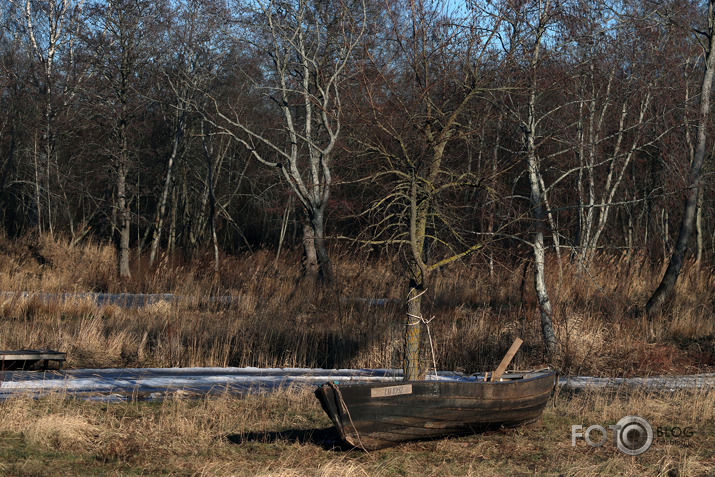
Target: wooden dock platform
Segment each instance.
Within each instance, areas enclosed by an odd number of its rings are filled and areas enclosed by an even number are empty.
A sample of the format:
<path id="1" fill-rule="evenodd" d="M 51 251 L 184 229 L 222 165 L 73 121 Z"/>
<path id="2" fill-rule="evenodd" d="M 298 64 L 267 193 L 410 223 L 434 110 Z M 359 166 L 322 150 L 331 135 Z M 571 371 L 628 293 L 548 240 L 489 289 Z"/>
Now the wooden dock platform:
<path id="1" fill-rule="evenodd" d="M 39 364 L 41 370 L 49 370 L 49 361 L 56 361 L 58 365 L 58 369 L 61 369 L 66 359 L 66 353 L 52 350 L 30 350 L 4 351 L 0 350 L 0 370 L 29 370 Z"/>

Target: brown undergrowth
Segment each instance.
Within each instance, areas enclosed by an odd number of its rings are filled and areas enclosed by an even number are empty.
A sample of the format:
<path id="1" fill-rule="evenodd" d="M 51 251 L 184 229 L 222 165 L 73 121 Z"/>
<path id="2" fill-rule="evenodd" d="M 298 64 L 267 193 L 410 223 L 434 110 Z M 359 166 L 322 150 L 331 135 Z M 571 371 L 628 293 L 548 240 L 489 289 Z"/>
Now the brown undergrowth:
<path id="1" fill-rule="evenodd" d="M 134 260 L 131 280 L 116 279 L 113 248 L 91 242 L 72 247 L 66 241 L 29 237 L 13 241 L 0 237 L 0 290 L 41 293 L 94 292 L 121 293 L 170 293 L 188 297 L 231 296 L 231 303 L 202 303 L 192 300 L 156 304 L 134 310 L 114 306 L 97 307 L 91 300 L 75 298 L 60 301 L 39 297 L 4 296 L 0 302 L 0 318 L 3 322 L 0 349 L 50 348 L 68 352 L 69 367 L 227 366 L 400 367 L 406 283 L 401 279 L 402 265 L 395 260 L 333 249 L 337 283 L 331 290 L 314 289 L 300 279 L 298 252 L 286 253 L 276 261 L 273 252 L 262 250 L 240 256 L 222 257 L 219 273 L 214 273 L 209 258 L 199 256 L 192 260 L 163 256 L 151 271 L 142 260 Z M 708 264 L 697 269 L 689 262 L 679 282 L 676 298 L 650 322 L 639 312 L 661 275 L 663 266 L 649 263 L 643 256 L 599 256 L 587 270 L 563 258 L 560 266 L 553 257 L 548 263 L 548 276 L 554 309 L 554 320 L 562 352 L 556 366 L 564 373 L 618 376 L 683 373 L 711 370 L 713 366 L 713 340 L 715 333 L 715 274 Z M 432 319 L 424 336 L 425 368 L 431 366 L 433 349 L 438 368 L 474 372 L 493 368 L 517 335 L 526 341 L 516 359 L 516 366 L 535 366 L 545 361 L 528 263 L 501 266 L 491 277 L 477 257 L 433 274 L 423 307 L 426 319 Z M 385 298 L 393 301 L 377 306 L 355 298 Z"/>

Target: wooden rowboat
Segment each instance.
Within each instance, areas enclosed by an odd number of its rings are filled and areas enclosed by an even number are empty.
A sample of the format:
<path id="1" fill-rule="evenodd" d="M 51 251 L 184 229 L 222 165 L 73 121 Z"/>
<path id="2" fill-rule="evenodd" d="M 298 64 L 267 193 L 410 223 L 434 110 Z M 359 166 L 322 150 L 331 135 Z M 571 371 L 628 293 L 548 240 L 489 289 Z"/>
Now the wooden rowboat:
<path id="1" fill-rule="evenodd" d="M 501 427 L 513 427 L 538 421 L 555 385 L 556 372 L 549 368 L 537 370 L 504 374 L 497 381 L 485 381 L 476 377 L 443 381 L 411 381 L 395 383 L 375 383 L 342 385 L 332 382 L 327 383 L 318 388 L 315 393 L 323 408 L 335 425 L 342 439 L 350 445 L 367 450 L 373 450 L 391 446 L 404 441 L 431 439 L 469 434 Z"/>

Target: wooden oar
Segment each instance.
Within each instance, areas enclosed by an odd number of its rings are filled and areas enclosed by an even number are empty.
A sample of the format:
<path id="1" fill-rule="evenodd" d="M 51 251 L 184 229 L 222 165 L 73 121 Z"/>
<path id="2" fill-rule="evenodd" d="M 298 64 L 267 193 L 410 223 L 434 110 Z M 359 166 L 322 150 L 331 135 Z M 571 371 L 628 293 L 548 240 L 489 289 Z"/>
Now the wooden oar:
<path id="1" fill-rule="evenodd" d="M 498 381 L 504 373 L 523 342 L 523 340 L 517 337 L 504 357 L 494 373 L 492 373 L 490 381 Z"/>

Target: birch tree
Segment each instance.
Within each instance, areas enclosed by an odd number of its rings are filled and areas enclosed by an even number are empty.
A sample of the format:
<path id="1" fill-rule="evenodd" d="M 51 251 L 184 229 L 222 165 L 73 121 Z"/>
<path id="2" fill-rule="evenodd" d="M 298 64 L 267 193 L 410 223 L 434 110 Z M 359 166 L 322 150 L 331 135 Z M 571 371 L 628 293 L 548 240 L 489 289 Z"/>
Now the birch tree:
<path id="1" fill-rule="evenodd" d="M 542 171 L 542 161 L 539 155 L 540 125 L 548 115 L 539 113 L 537 102 L 540 96 L 540 64 L 542 60 L 542 48 L 548 28 L 552 26 L 556 7 L 551 0 L 534 0 L 508 6 L 510 27 L 508 48 L 511 53 L 522 50 L 525 64 L 525 112 L 521 115 L 516 108 L 512 111 L 519 123 L 523 138 L 523 156 L 529 187 L 528 203 L 530 212 L 531 238 L 529 242 L 533 263 L 533 279 L 541 325 L 542 337 L 548 353 L 554 355 L 557 351 L 557 340 L 554 332 L 552 307 L 546 280 L 546 250 L 544 237 L 547 214 L 544 208 L 546 204 L 546 189 Z"/>
<path id="2" fill-rule="evenodd" d="M 643 55 L 643 51 L 652 46 L 640 38 L 636 40 L 642 49 L 636 52 L 630 48 L 634 41 L 617 25 L 612 32 L 598 31 L 598 25 L 616 21 L 600 16 L 601 21 L 591 22 L 584 47 L 583 72 L 579 79 L 578 118 L 576 133 L 577 137 L 578 175 L 577 184 L 579 195 L 578 233 L 577 237 L 579 267 L 589 267 L 608 222 L 617 195 L 632 162 L 640 150 L 654 144 L 660 135 L 645 138 L 649 121 L 654 79 L 647 83 L 635 68 L 624 66 L 638 63 L 633 55 Z M 608 62 L 597 61 L 607 47 Z M 607 40 L 613 41 L 616 45 L 599 45 Z M 606 71 L 596 72 L 600 65 L 607 66 Z"/>
<path id="3" fill-rule="evenodd" d="M 193 0 L 168 5 L 163 14 L 163 21 L 167 34 L 161 51 L 162 63 L 158 80 L 165 90 L 165 115 L 170 126 L 171 138 L 169 150 L 167 154 L 164 180 L 153 223 L 149 259 L 149 266 L 154 264 L 162 235 L 170 189 L 172 185 L 175 165 L 181 149 L 186 143 L 185 135 L 190 114 L 196 109 L 195 101 L 198 92 L 208 80 L 208 72 L 213 67 L 217 55 L 210 50 L 218 44 L 213 39 L 213 32 L 219 29 L 222 11 L 219 6 L 212 2 Z"/>
<path id="4" fill-rule="evenodd" d="M 62 96 L 69 94 L 70 77 L 74 72 L 74 53 L 78 30 L 81 26 L 81 17 L 85 0 L 51 0 L 43 2 L 28 0 L 8 0 L 14 8 L 18 24 L 23 32 L 30 57 L 36 61 L 41 72 L 38 90 L 43 102 L 43 117 L 41 135 L 36 141 L 35 153 L 33 159 L 35 171 L 35 202 L 38 230 L 43 233 L 45 222 L 50 235 L 53 231 L 53 211 L 50 184 L 53 166 L 57 168 L 55 126 L 57 95 Z M 58 80 L 58 62 L 61 58 L 65 60 L 64 68 L 65 80 L 62 84 Z"/>

